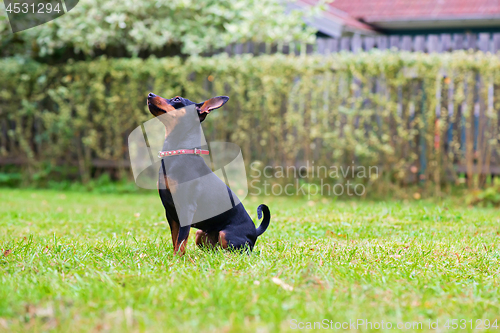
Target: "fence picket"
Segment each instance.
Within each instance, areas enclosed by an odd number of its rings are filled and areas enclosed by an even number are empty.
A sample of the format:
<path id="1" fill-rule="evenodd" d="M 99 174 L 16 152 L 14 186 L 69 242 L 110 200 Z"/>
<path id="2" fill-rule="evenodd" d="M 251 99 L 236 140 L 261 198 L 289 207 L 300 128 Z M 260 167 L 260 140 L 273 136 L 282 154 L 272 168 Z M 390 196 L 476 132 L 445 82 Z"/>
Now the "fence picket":
<path id="1" fill-rule="evenodd" d="M 401 46 L 401 50 L 408 51 L 412 51 L 412 40 L 411 36 L 404 36 L 402 37 Z"/>
<path id="2" fill-rule="evenodd" d="M 417 35 L 419 36 L 415 36 L 414 45 L 414 51 L 419 52 L 424 52 L 425 50 L 425 37 L 421 35 Z"/>
<path id="3" fill-rule="evenodd" d="M 427 49 L 429 53 L 438 52 L 440 52 L 439 45 L 438 35 L 429 35 L 427 41 Z"/>
<path id="4" fill-rule="evenodd" d="M 378 36 L 377 39 L 377 45 L 380 50 L 384 50 L 388 48 L 388 40 L 387 36 Z"/>
<path id="5" fill-rule="evenodd" d="M 440 37 L 441 43 L 441 52 L 449 52 L 452 48 L 452 42 L 451 35 L 449 34 L 441 34 L 441 39 Z"/>
<path id="6" fill-rule="evenodd" d="M 493 53 L 497 53 L 500 49 L 500 33 L 494 33 L 493 35 L 492 52 Z"/>
<path id="7" fill-rule="evenodd" d="M 455 50 L 466 50 L 471 49 L 486 52 L 490 51 L 494 53 L 500 50 L 500 33 L 468 33 L 464 34 L 458 33 L 452 34 L 443 34 L 437 35 L 433 34 L 412 36 L 408 35 L 396 36 L 369 36 L 363 37 L 356 35 L 351 37 L 329 38 L 318 38 L 314 44 L 292 43 L 282 43 L 267 45 L 264 43 L 257 43 L 249 42 L 242 44 L 232 44 L 221 50 L 206 53 L 207 56 L 213 53 L 219 53 L 224 52 L 231 56 L 240 54 L 249 53 L 256 55 L 260 54 L 279 53 L 300 55 L 313 53 L 326 54 L 342 51 L 357 53 L 364 51 L 369 51 L 374 48 L 384 50 L 393 48 L 406 51 L 425 52 L 447 52 Z"/>
<path id="8" fill-rule="evenodd" d="M 392 48 L 399 49 L 400 47 L 399 40 L 399 36 L 390 36 L 389 42 L 391 50 Z"/>
<path id="9" fill-rule="evenodd" d="M 342 37 L 340 41 L 340 50 L 343 51 L 350 51 L 350 38 L 348 37 Z"/>
<path id="10" fill-rule="evenodd" d="M 364 45 L 365 51 L 369 51 L 374 48 L 375 44 L 375 39 L 372 37 L 366 37 L 364 40 Z"/>
<path id="11" fill-rule="evenodd" d="M 488 33 L 480 33 L 479 36 L 478 49 L 482 51 L 482 52 L 486 52 L 490 51 L 490 34 Z"/>
<path id="12" fill-rule="evenodd" d="M 476 34 L 468 33 L 467 33 L 466 36 L 466 48 L 467 50 L 471 49 L 475 50 L 477 45 Z"/>
<path id="13" fill-rule="evenodd" d="M 318 38 L 317 43 L 317 53 L 320 54 L 326 54 L 326 45 L 327 39 L 325 38 Z"/>
<path id="14" fill-rule="evenodd" d="M 357 35 L 352 38 L 352 40 L 351 49 L 353 53 L 358 53 L 361 51 L 363 51 L 362 46 L 362 41 L 360 36 L 358 35 Z"/>
<path id="15" fill-rule="evenodd" d="M 237 55 L 243 54 L 243 44 L 236 44 L 234 48 L 234 54 Z"/>
<path id="16" fill-rule="evenodd" d="M 464 35 L 462 34 L 454 34 L 454 50 L 457 50 L 464 49 Z"/>

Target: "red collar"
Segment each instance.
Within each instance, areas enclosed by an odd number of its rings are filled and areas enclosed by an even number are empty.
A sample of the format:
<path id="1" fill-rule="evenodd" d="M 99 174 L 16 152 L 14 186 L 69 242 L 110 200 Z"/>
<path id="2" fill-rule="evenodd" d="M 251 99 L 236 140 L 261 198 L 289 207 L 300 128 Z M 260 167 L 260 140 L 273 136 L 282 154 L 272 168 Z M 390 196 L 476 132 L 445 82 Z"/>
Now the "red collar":
<path id="1" fill-rule="evenodd" d="M 168 151 L 159 151 L 158 154 L 158 158 L 167 157 L 167 156 L 184 155 L 190 154 L 199 155 L 209 155 L 209 151 L 195 148 L 193 149 L 184 149 Z"/>

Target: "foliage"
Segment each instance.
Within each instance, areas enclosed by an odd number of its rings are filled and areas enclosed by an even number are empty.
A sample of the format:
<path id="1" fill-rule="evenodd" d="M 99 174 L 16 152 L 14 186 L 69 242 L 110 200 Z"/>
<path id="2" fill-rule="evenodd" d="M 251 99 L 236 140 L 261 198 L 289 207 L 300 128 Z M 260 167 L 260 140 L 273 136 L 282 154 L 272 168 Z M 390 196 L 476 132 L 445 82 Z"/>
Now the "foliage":
<path id="1" fill-rule="evenodd" d="M 259 239 L 251 256 L 205 251 L 196 248 L 191 234 L 186 257 L 174 258 L 168 228 L 158 195 L 104 195 L 84 193 L 31 190 L 1 190 L 0 196 L 0 288 L 0 330 L 11 332 L 39 331 L 86 332 L 105 330 L 114 332 L 199 331 L 221 332 L 292 331 L 291 320 L 312 322 L 326 319 L 338 322 L 361 319 L 377 322 L 390 322 L 395 332 L 397 322 L 423 322 L 423 328 L 407 331 L 427 331 L 429 321 L 438 322 L 443 332 L 447 321 L 454 318 L 472 320 L 474 324 L 499 321 L 499 273 L 498 210 L 470 208 L 460 205 L 413 202 L 312 202 L 290 198 L 250 198 L 244 205 L 254 219 L 257 205 L 264 202 L 270 206 L 272 215 L 270 227 Z"/>
<path id="2" fill-rule="evenodd" d="M 56 181 L 50 179 L 44 188 L 62 191 L 90 192 L 96 193 L 112 193 L 116 194 L 129 193 L 146 193 L 146 191 L 136 186 L 136 184 L 128 179 L 122 179 L 117 181 L 113 181 L 108 173 L 105 173 L 96 179 L 92 179 L 88 182 L 84 184 L 68 180 Z M 38 185 L 37 188 L 42 187 Z"/>
<path id="3" fill-rule="evenodd" d="M 3 187 L 15 187 L 19 186 L 22 182 L 22 173 L 16 172 L 0 172 L 0 186 Z"/>
<path id="4" fill-rule="evenodd" d="M 254 57 L 248 55 L 230 58 L 224 55 L 210 58 L 112 59 L 101 58 L 91 62 L 71 62 L 62 66 L 54 67 L 18 59 L 3 59 L 0 64 L 0 158 L 25 158 L 28 179 L 48 165 L 65 165 L 64 169 L 45 176 L 66 178 L 63 172 L 77 172 L 81 181 L 89 181 L 96 161 L 114 161 L 122 177 L 130 172 L 122 164 L 127 161 L 127 136 L 130 131 L 151 117 L 145 104 L 146 94 L 151 91 L 166 97 L 181 95 L 198 102 L 217 95 L 228 95 L 231 99 L 224 107 L 211 114 L 204 123 L 205 134 L 209 140 L 229 140 L 241 146 L 247 166 L 258 160 L 262 166 L 298 166 L 314 162 L 316 166 L 378 166 L 381 179 L 398 186 L 427 180 L 428 189 L 438 192 L 446 185 L 459 181 L 457 165 L 467 172 L 469 187 L 482 187 L 487 178 L 474 175 L 475 165 L 483 165 L 486 170 L 492 165 L 499 164 L 498 99 L 500 60 L 491 54 L 458 52 L 447 54 L 429 54 L 375 51 L 356 55 L 341 53 L 327 57 L 317 56 L 298 57 L 281 55 Z M 388 191 L 378 179 L 365 178 L 360 180 L 371 187 L 371 191 Z M 340 178 L 356 178 L 349 174 Z"/>
<path id="5" fill-rule="evenodd" d="M 233 42 L 310 41 L 314 36 L 314 31 L 303 23 L 302 17 L 305 13 L 295 10 L 286 13 L 284 2 L 273 0 L 206 0 L 202 1 L 184 0 L 146 0 L 142 1 L 126 0 L 82 0 L 70 12 L 55 20 L 13 35 L 10 31 L 5 12 L 0 24 L 0 43 L 5 54 L 25 54 L 30 52 L 33 57 L 41 57 L 69 49 L 88 55 L 107 53 L 124 56 L 120 51 L 136 56 L 142 51 L 158 51 L 166 48 L 181 49 L 183 54 L 199 54 L 213 48 L 222 48 Z M 311 14 L 319 10 L 321 5 L 311 9 Z"/>
<path id="6" fill-rule="evenodd" d="M 496 179 L 493 185 L 488 187 L 484 189 L 478 189 L 474 190 L 468 195 L 467 200 L 468 204 L 473 205 L 483 206 L 490 207 L 490 206 L 499 207 L 500 205 L 500 180 Z"/>

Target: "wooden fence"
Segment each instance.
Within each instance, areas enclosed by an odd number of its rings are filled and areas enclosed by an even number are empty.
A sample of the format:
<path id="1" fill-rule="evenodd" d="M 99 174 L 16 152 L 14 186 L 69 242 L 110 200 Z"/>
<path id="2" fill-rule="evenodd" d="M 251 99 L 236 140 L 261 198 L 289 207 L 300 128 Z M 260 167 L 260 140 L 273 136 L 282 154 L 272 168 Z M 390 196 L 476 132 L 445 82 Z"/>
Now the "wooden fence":
<path id="1" fill-rule="evenodd" d="M 255 55 L 280 53 L 289 54 L 310 54 L 315 53 L 322 54 L 326 54 L 344 51 L 355 53 L 375 49 L 383 50 L 390 49 L 419 52 L 435 52 L 439 53 L 457 50 L 469 50 L 469 49 L 495 53 L 500 49 L 500 33 L 471 33 L 461 34 L 457 33 L 455 34 L 405 35 L 363 37 L 359 36 L 336 38 L 318 38 L 315 44 L 293 43 L 279 43 L 275 44 L 257 43 L 250 42 L 241 44 L 234 44 L 230 45 L 224 49 L 204 54 L 208 56 L 220 53 L 226 53 L 230 55 L 246 54 L 250 53 Z"/>

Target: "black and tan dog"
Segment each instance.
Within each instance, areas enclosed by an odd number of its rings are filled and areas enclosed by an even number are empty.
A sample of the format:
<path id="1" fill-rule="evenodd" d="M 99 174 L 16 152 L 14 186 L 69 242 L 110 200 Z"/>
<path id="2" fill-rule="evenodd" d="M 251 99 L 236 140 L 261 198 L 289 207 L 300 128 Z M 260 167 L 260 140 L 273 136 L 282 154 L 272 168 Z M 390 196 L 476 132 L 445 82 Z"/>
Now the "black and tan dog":
<path id="1" fill-rule="evenodd" d="M 199 229 L 196 234 L 196 244 L 201 247 L 214 247 L 219 246 L 225 249 L 243 250 L 252 251 L 258 236 L 265 232 L 270 222 L 270 211 L 266 205 L 260 205 L 257 210 L 259 219 L 264 215 L 261 225 L 257 228 L 241 203 L 234 194 L 219 178 L 215 179 L 226 189 L 228 193 L 219 193 L 220 197 L 228 195 L 237 199 L 231 208 L 217 215 L 186 226 L 181 226 L 179 218 L 185 212 L 178 212 L 174 203 L 173 194 L 176 190 L 176 184 L 181 184 L 213 173 L 200 155 L 200 151 L 208 155 L 208 151 L 201 150 L 199 146 L 186 147 L 186 145 L 193 144 L 192 138 L 188 137 L 191 133 L 184 128 L 176 127 L 175 122 L 166 124 L 166 135 L 163 150 L 167 156 L 162 159 L 159 174 L 158 188 L 160 197 L 166 211 L 166 216 L 171 230 L 174 253 L 184 255 L 191 227 Z M 147 96 L 147 104 L 150 112 L 161 120 L 163 115 L 167 114 L 175 118 L 177 112 L 183 111 L 186 106 L 194 105 L 201 123 L 212 110 L 219 108 L 230 99 L 225 96 L 215 97 L 201 103 L 195 103 L 189 100 L 178 96 L 170 99 L 166 99 L 151 93 Z M 197 200 L 202 200 L 202 189 L 194 188 L 190 197 L 185 199 L 188 203 L 184 206 L 187 211 L 191 211 L 190 218 L 196 215 Z M 216 192 L 209 196 L 215 206 L 219 197 Z M 170 152 L 177 153 L 177 156 L 168 156 Z"/>

